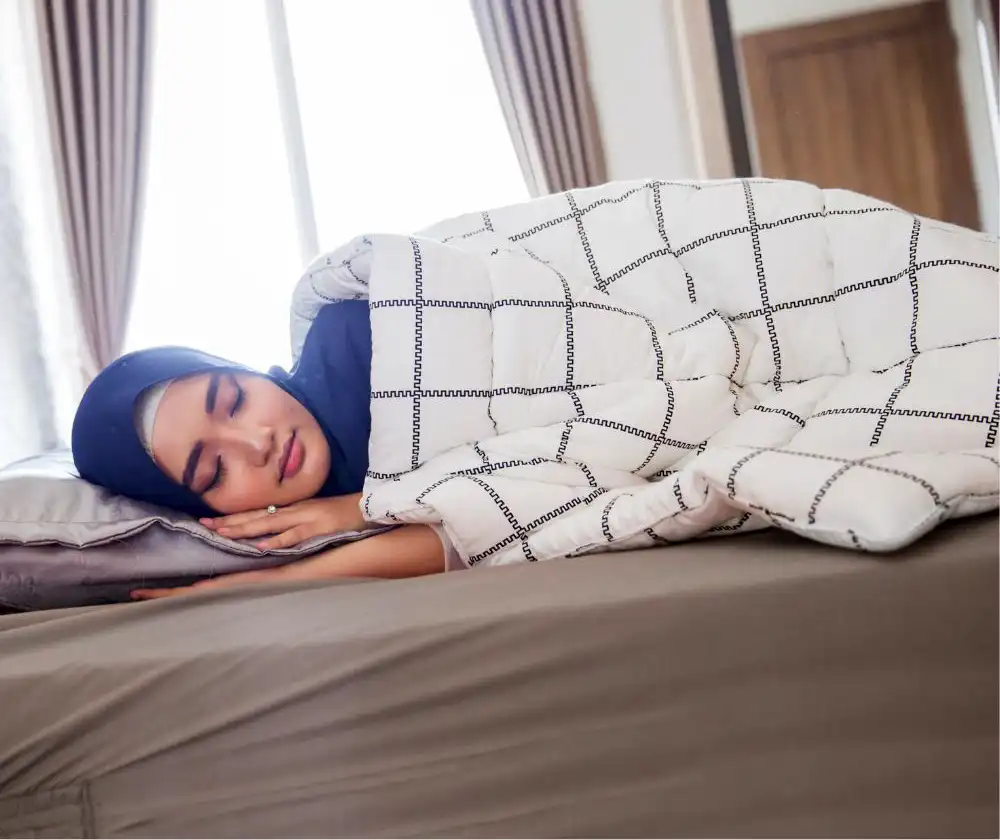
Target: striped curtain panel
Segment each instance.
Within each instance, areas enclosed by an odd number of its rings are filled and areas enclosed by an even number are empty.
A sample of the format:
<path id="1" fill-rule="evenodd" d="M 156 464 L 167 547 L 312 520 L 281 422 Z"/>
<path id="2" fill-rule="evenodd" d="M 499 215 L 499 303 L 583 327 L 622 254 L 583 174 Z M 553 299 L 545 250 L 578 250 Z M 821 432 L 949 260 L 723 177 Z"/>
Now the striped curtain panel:
<path id="1" fill-rule="evenodd" d="M 43 72 L 60 203 L 70 265 L 87 353 L 88 379 L 118 356 L 123 349 L 134 287 L 148 119 L 153 0 L 36 0 Z"/>
<path id="2" fill-rule="evenodd" d="M 479 31 L 505 116 L 530 193 L 534 196 L 602 183 L 606 180 L 604 157 L 587 75 L 586 59 L 575 0 L 471 0 Z"/>

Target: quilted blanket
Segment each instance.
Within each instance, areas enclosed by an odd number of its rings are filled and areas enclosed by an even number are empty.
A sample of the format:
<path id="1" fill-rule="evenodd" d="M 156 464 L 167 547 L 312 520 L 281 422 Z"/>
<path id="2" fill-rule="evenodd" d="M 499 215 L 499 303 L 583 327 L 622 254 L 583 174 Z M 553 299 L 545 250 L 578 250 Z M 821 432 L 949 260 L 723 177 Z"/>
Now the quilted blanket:
<path id="1" fill-rule="evenodd" d="M 821 542 L 868 551 L 890 551 L 912 542 L 944 520 L 998 507 L 998 252 L 995 238 L 919 217 L 874 199 L 797 182 L 752 179 L 714 182 L 625 182 L 578 190 L 444 221 L 414 236 L 366 235 L 315 261 L 295 289 L 292 307 L 293 350 L 297 354 L 315 312 L 334 301 L 362 297 L 370 300 L 373 334 L 370 467 L 362 504 L 369 519 L 386 522 L 442 523 L 468 565 L 494 565 L 637 547 L 775 526 Z"/>

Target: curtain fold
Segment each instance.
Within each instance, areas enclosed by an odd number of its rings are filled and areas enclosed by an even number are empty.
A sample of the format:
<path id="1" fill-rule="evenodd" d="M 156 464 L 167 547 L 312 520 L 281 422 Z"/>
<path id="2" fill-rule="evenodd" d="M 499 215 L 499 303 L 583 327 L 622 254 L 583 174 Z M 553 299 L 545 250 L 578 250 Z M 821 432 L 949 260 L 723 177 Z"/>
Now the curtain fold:
<path id="1" fill-rule="evenodd" d="M 534 196 L 602 183 L 606 180 L 605 163 L 594 105 L 591 96 L 576 0 L 471 0 L 477 25 L 508 127 L 529 189 Z"/>
<path id="2" fill-rule="evenodd" d="M 60 206 L 75 296 L 85 344 L 85 372 L 88 379 L 122 353 L 134 289 L 140 212 L 144 180 L 152 42 L 153 0 L 36 0 L 40 52 Z"/>

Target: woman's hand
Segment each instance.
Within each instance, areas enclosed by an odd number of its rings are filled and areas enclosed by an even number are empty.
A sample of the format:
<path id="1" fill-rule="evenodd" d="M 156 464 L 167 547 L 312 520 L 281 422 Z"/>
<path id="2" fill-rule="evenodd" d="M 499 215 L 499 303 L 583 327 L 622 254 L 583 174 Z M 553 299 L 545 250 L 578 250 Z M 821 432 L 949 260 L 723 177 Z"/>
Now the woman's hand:
<path id="1" fill-rule="evenodd" d="M 309 499 L 278 509 L 276 513 L 270 515 L 265 509 L 199 520 L 204 526 L 227 538 L 234 539 L 246 539 L 266 536 L 269 538 L 255 544 L 259 550 L 269 550 L 291 547 L 314 537 L 364 529 L 366 523 L 359 508 L 361 493 L 341 496 Z"/>
<path id="2" fill-rule="evenodd" d="M 134 600 L 148 600 L 192 594 L 248 584 L 323 580 L 343 577 L 368 578 L 404 578 L 444 572 L 444 551 L 440 540 L 431 527 L 423 525 L 406 525 L 401 527 L 354 542 L 281 567 L 249 572 L 224 575 L 188 586 L 164 589 L 139 589 L 131 593 Z"/>

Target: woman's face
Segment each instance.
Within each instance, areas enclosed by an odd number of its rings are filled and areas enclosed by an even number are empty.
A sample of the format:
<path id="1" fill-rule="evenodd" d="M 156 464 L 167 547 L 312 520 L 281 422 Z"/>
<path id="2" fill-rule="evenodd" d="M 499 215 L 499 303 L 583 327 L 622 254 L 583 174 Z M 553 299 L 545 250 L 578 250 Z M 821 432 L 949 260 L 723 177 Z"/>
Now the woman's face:
<path id="1" fill-rule="evenodd" d="M 208 505 L 222 515 L 265 508 L 270 505 L 283 506 L 315 496 L 325 482 L 330 468 L 330 452 L 325 436 L 310 411 L 267 378 L 246 373 L 214 372 L 174 380 L 166 389 L 156 414 L 151 443 L 153 459 L 169 477 L 201 496 Z"/>

